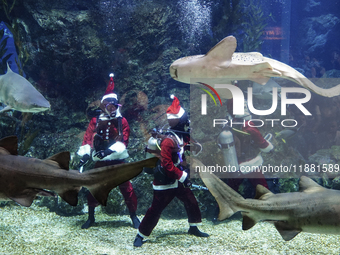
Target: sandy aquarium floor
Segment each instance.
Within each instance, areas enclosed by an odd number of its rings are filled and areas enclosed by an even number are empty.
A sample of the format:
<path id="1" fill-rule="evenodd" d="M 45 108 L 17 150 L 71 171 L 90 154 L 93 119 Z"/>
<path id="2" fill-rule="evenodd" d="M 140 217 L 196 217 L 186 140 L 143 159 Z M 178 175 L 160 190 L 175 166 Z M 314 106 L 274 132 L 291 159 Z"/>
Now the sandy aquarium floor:
<path id="1" fill-rule="evenodd" d="M 133 247 L 133 242 L 136 235 L 136 230 L 132 228 L 129 216 L 110 216 L 103 214 L 98 214 L 96 218 L 96 225 L 84 231 L 81 227 L 88 215 L 69 217 L 62 217 L 44 208 L 34 207 L 26 208 L 18 206 L 0 207 L 0 254 L 64 254 L 160 254 L 164 255 L 173 254 L 306 254 L 340 254 L 340 235 L 325 235 L 302 233 L 291 241 L 285 243 L 272 224 L 264 222 L 258 224 L 249 231 L 241 231 L 241 221 L 237 219 L 226 221 L 216 225 L 204 219 L 201 229 L 211 235 L 207 238 L 199 238 L 187 234 L 188 226 L 186 219 L 167 220 L 161 219 L 148 240 L 141 248 Z"/>

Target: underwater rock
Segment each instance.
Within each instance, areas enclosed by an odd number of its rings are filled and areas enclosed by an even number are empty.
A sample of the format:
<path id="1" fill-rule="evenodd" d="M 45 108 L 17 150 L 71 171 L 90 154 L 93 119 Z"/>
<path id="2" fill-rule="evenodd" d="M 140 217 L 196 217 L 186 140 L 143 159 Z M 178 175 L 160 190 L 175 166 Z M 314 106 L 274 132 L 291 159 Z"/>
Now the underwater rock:
<path id="1" fill-rule="evenodd" d="M 335 178 L 334 178 L 332 182 L 332 187 L 331 185 L 332 189 L 340 190 L 340 176 L 339 176 Z"/>
<path id="2" fill-rule="evenodd" d="M 326 48 L 326 44 L 329 38 L 329 35 L 336 26 L 340 22 L 339 18 L 332 14 L 328 14 L 315 17 L 305 18 L 302 23 L 301 28 L 301 41 L 307 49 L 306 53 L 309 54 L 316 52 L 321 55 L 321 52 L 325 52 Z"/>

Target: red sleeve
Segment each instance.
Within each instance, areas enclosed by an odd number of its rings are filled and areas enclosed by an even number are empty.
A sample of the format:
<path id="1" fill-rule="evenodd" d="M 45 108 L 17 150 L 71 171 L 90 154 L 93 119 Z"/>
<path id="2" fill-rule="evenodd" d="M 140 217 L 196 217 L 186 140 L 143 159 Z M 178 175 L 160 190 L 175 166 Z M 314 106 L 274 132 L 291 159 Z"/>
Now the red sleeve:
<path id="1" fill-rule="evenodd" d="M 123 137 L 123 141 L 122 141 L 125 145 L 127 148 L 129 139 L 130 132 L 130 128 L 128 123 L 126 119 L 123 116 L 122 121 L 122 127 Z"/>
<path id="2" fill-rule="evenodd" d="M 90 122 L 84 135 L 83 141 L 82 144 L 83 145 L 89 144 L 92 148 L 93 146 L 93 138 L 95 134 L 97 118 L 95 117 L 93 118 L 92 118 Z"/>
<path id="3" fill-rule="evenodd" d="M 256 127 L 252 127 L 248 125 L 246 125 L 242 130 L 250 134 L 252 139 L 257 147 L 262 149 L 267 147 L 268 145 L 269 147 L 269 143 L 265 140 L 260 132 Z M 255 125 L 251 122 L 250 123 L 251 125 Z"/>
<path id="4" fill-rule="evenodd" d="M 183 173 L 182 171 L 175 166 L 172 160 L 172 153 L 175 149 L 175 145 L 173 140 L 169 138 L 166 138 L 162 141 L 161 146 L 161 164 L 166 171 L 166 173 L 169 178 L 173 178 L 178 180 L 182 177 Z"/>

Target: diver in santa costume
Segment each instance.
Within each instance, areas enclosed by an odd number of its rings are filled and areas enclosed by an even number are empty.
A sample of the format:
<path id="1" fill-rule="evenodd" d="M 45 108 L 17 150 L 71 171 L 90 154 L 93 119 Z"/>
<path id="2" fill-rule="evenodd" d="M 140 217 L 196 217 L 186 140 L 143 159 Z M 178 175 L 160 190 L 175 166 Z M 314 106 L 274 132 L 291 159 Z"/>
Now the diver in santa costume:
<path id="1" fill-rule="evenodd" d="M 164 134 L 160 143 L 160 164 L 155 168 L 154 175 L 153 186 L 154 192 L 152 205 L 147 211 L 138 229 L 138 233 L 134 241 L 134 246 L 139 247 L 143 245 L 143 239 L 149 236 L 157 224 L 162 212 L 171 201 L 176 197 L 183 202 L 188 216 L 189 228 L 188 233 L 200 237 L 208 237 L 209 235 L 200 231 L 197 227 L 201 222 L 201 213 L 196 199 L 190 188 L 191 184 L 187 170 L 183 171 L 186 167 L 185 157 L 183 153 L 186 144 L 190 142 L 190 134 L 186 132 L 189 125 L 188 115 L 181 106 L 177 97 L 172 96 L 173 101 L 171 106 L 167 110 L 167 117 L 170 128 L 169 132 Z"/>
<path id="2" fill-rule="evenodd" d="M 129 157 L 127 150 L 127 148 L 130 132 L 129 124 L 125 118 L 121 116 L 117 95 L 113 91 L 114 87 L 113 74 L 110 74 L 110 81 L 105 93 L 100 103 L 100 110 L 92 111 L 91 114 L 95 115 L 91 120 L 84 136 L 83 142 L 77 153 L 82 156 L 81 165 L 83 165 L 92 157 L 93 161 L 95 161 L 95 168 L 112 165 L 121 164 L 125 162 L 125 159 Z M 137 198 L 131 183 L 128 181 L 119 185 L 119 187 L 127 206 L 134 228 L 138 228 L 140 221 L 136 215 L 137 205 Z M 88 204 L 88 219 L 82 226 L 83 229 L 87 229 L 93 225 L 95 221 L 94 213 L 96 208 L 99 204 L 89 191 L 87 196 Z"/>

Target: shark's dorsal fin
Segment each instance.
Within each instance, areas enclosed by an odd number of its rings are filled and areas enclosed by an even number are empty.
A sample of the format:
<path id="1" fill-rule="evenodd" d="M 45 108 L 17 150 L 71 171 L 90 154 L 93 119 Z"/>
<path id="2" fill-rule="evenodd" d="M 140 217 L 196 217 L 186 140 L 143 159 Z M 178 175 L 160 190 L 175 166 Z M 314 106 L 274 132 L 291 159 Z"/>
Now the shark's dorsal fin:
<path id="1" fill-rule="evenodd" d="M 275 195 L 272 192 L 263 186 L 261 185 L 257 185 L 256 190 L 256 194 L 254 198 L 254 199 L 258 199 L 262 200 L 266 199 L 270 196 Z"/>
<path id="2" fill-rule="evenodd" d="M 18 155 L 18 140 L 17 136 L 7 136 L 9 137 L 2 138 L 0 141 L 0 147 L 4 148 L 9 154 L 14 155 Z M 5 151 L 3 149 L 1 153 L 4 154 Z"/>
<path id="3" fill-rule="evenodd" d="M 228 36 L 222 40 L 211 49 L 206 55 L 207 58 L 210 58 L 221 62 L 221 64 L 229 66 L 230 63 L 232 59 L 232 56 L 235 51 L 237 46 L 237 42 L 235 37 L 233 36 Z"/>
<path id="4" fill-rule="evenodd" d="M 325 189 L 325 190 L 327 189 L 318 184 L 310 178 L 305 176 L 301 176 L 299 183 L 299 191 L 302 192 L 306 192 L 310 193 L 319 191 Z"/>
<path id="5" fill-rule="evenodd" d="M 9 72 L 13 72 L 10 67 L 9 63 L 7 61 L 7 74 Z"/>
<path id="6" fill-rule="evenodd" d="M 61 152 L 54 155 L 44 160 L 45 161 L 53 161 L 57 163 L 61 169 L 69 170 L 70 152 L 68 151 L 64 151 L 66 152 Z"/>
<path id="7" fill-rule="evenodd" d="M 292 239 L 303 230 L 298 228 L 298 229 L 291 226 L 288 223 L 280 221 L 278 221 L 274 223 L 274 224 L 276 228 L 282 237 L 285 241 L 288 241 Z"/>

